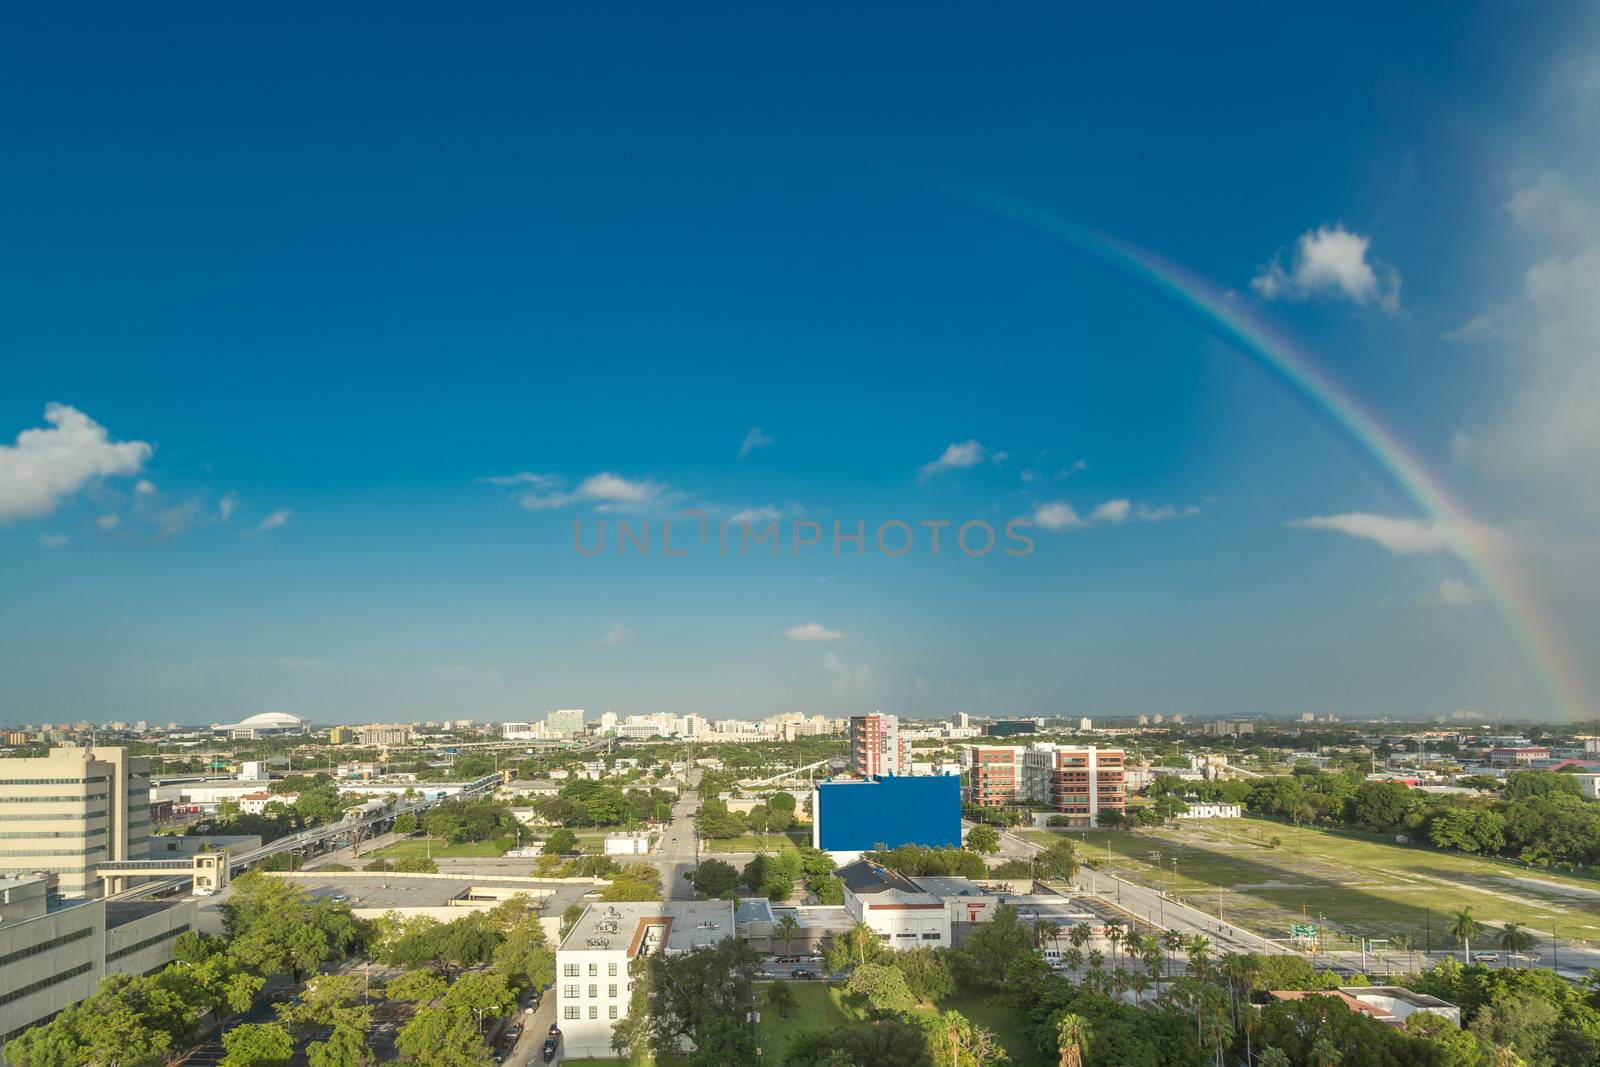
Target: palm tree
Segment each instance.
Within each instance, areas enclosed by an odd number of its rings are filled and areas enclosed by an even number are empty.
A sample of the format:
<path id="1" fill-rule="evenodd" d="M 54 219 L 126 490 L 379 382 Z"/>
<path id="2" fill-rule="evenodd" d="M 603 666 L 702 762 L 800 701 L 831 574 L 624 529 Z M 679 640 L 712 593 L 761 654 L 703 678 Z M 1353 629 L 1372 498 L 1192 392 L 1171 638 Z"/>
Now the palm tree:
<path id="1" fill-rule="evenodd" d="M 1161 973 L 1164 956 L 1160 939 L 1153 934 L 1144 938 L 1141 951 L 1148 973 L 1152 979 L 1159 977 Z"/>
<path id="2" fill-rule="evenodd" d="M 1473 916 L 1470 907 L 1464 907 L 1453 915 L 1448 931 L 1455 938 L 1463 944 L 1464 962 L 1470 964 L 1471 960 L 1470 951 L 1470 940 L 1479 933 L 1481 926 Z"/>
<path id="3" fill-rule="evenodd" d="M 950 1056 L 950 1063 L 954 1065 L 961 1062 L 961 1052 L 965 1044 L 971 1037 L 972 1029 L 968 1020 L 959 1012 L 951 1010 L 940 1014 L 937 1019 L 936 1032 L 942 1041 L 946 1041 Z"/>
<path id="4" fill-rule="evenodd" d="M 1310 1050 L 1310 1067 L 1337 1067 L 1343 1057 L 1338 1050 L 1327 1038 L 1323 1037 L 1318 1039 L 1312 1046 Z"/>
<path id="5" fill-rule="evenodd" d="M 786 954 L 790 951 L 793 937 L 799 929 L 799 922 L 793 914 L 786 912 L 774 922 L 774 932 L 778 934 L 784 942 Z"/>
<path id="6" fill-rule="evenodd" d="M 991 1063 L 1002 1063 L 1009 1062 L 1009 1057 L 993 1032 L 980 1026 L 973 1026 L 965 1047 L 975 1067 L 984 1067 Z"/>
<path id="7" fill-rule="evenodd" d="M 1261 1055 L 1255 1060 L 1255 1067 L 1291 1067 L 1291 1062 L 1287 1054 L 1279 1048 L 1269 1047 L 1262 1051 Z"/>
<path id="8" fill-rule="evenodd" d="M 1168 974 L 1170 974 L 1176 951 L 1183 947 L 1187 939 L 1182 933 L 1176 930 L 1167 930 L 1161 936 L 1161 941 L 1168 952 Z"/>
<path id="9" fill-rule="evenodd" d="M 1204 978 L 1207 972 L 1208 959 L 1211 943 L 1204 935 L 1195 935 L 1186 942 L 1186 949 L 1189 960 L 1189 968 L 1197 977 Z"/>
<path id="10" fill-rule="evenodd" d="M 1069 1012 L 1060 1019 L 1057 1029 L 1057 1038 L 1060 1055 L 1058 1067 L 1083 1067 L 1084 1059 L 1090 1036 L 1089 1023 L 1081 1016 Z"/>
<path id="11" fill-rule="evenodd" d="M 865 949 L 867 944 L 876 942 L 878 935 L 874 929 L 864 921 L 859 921 L 850 928 L 847 936 L 851 944 L 856 946 L 859 964 L 864 966 L 866 962 L 866 954 Z"/>
<path id="12" fill-rule="evenodd" d="M 1053 921 L 1043 920 L 1035 924 L 1034 931 L 1037 943 L 1040 948 L 1045 948 L 1047 944 L 1053 945 L 1060 935 L 1062 927 Z"/>
<path id="13" fill-rule="evenodd" d="M 1124 992 L 1128 989 L 1130 977 L 1127 971 L 1121 967 L 1116 967 L 1112 972 L 1110 978 L 1113 991 L 1119 999 Z"/>
<path id="14" fill-rule="evenodd" d="M 1077 923 L 1068 930 L 1068 939 L 1075 948 L 1083 949 L 1093 934 L 1087 924 Z"/>
<path id="15" fill-rule="evenodd" d="M 1071 970 L 1075 979 L 1078 977 L 1078 973 L 1084 961 L 1084 955 L 1081 949 L 1074 946 L 1065 950 L 1062 955 L 1063 961 L 1067 963 Z"/>
<path id="16" fill-rule="evenodd" d="M 1129 978 L 1129 986 L 1136 995 L 1136 1002 L 1142 1005 L 1144 993 L 1150 988 L 1151 976 L 1143 971 L 1134 971 Z"/>
<path id="17" fill-rule="evenodd" d="M 1507 923 L 1503 928 L 1498 939 L 1499 948 L 1506 954 L 1502 964 L 1509 960 L 1510 955 L 1522 953 L 1534 947 L 1537 943 L 1536 938 L 1519 924 L 1513 923 Z"/>
<path id="18" fill-rule="evenodd" d="M 1113 965 L 1116 965 L 1118 949 L 1121 943 L 1125 933 L 1124 929 L 1120 921 L 1113 919 L 1106 922 L 1106 936 L 1111 945 Z"/>

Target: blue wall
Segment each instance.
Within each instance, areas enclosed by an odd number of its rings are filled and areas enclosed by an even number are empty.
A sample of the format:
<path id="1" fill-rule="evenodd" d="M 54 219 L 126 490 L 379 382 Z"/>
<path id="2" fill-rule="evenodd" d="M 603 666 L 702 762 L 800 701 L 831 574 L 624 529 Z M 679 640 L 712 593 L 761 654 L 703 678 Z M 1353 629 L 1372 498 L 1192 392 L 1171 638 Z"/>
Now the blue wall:
<path id="1" fill-rule="evenodd" d="M 818 785 L 818 841 L 823 850 L 852 852 L 872 850 L 882 844 L 890 848 L 909 844 L 927 847 L 959 847 L 961 843 L 960 808 L 960 779 L 952 775 L 908 777 L 890 776 L 871 782 L 825 782 Z"/>

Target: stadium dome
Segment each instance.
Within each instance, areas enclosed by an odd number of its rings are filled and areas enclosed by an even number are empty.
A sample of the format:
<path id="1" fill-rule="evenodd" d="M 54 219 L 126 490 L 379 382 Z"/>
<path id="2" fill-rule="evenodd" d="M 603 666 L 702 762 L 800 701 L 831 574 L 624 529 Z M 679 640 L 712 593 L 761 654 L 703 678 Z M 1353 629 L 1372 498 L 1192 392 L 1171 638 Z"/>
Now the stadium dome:
<path id="1" fill-rule="evenodd" d="M 270 736 L 292 734 L 309 734 L 310 726 L 304 719 L 290 713 L 273 711 L 252 715 L 235 724 L 215 725 L 214 730 L 226 732 L 234 739 L 255 739 Z"/>

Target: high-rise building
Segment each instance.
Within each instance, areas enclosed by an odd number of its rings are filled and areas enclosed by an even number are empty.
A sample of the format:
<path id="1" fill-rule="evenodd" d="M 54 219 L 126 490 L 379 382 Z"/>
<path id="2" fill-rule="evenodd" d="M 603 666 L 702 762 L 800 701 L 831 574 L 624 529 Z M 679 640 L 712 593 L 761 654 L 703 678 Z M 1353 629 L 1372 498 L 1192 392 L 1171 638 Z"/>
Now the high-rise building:
<path id="1" fill-rule="evenodd" d="M 1081 717 L 1079 721 L 1078 728 L 1078 732 L 1090 732 L 1093 728 L 1092 718 L 1087 717 Z"/>
<path id="2" fill-rule="evenodd" d="M 0 866 L 0 876 L 17 876 L 38 872 L 52 876 L 52 891 L 65 898 L 90 899 L 104 895 L 96 869 L 102 863 L 144 859 L 148 851 L 150 808 L 149 757 L 130 757 L 124 747 L 57 747 L 44 757 L 0 760 Z"/>
<path id="3" fill-rule="evenodd" d="M 860 777 L 876 777 L 881 775 L 905 773 L 909 766 L 909 742 L 900 736 L 898 720 L 896 716 L 876 712 L 850 718 L 850 770 Z"/>
<path id="4" fill-rule="evenodd" d="M 359 727 L 361 742 L 364 746 L 404 746 L 410 744 L 412 731 L 409 724 L 368 724 Z"/>
<path id="5" fill-rule="evenodd" d="M 329 730 L 329 743 L 336 745 L 349 743 L 355 740 L 355 731 L 348 727 L 342 726 L 336 726 Z"/>
<path id="6" fill-rule="evenodd" d="M 546 721 L 546 732 L 549 737 L 566 737 L 577 736 L 583 734 L 585 712 L 581 709 L 563 709 L 548 711 Z"/>

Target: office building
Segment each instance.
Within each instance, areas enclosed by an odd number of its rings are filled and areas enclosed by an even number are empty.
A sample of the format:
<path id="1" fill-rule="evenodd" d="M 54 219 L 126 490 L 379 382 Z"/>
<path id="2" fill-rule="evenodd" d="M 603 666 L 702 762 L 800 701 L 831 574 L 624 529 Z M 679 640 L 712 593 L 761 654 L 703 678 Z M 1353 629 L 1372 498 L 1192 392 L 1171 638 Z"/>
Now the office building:
<path id="1" fill-rule="evenodd" d="M 98 898 L 103 893 L 96 869 L 103 863 L 143 859 L 148 851 L 150 808 L 149 757 L 130 757 L 124 747 L 57 747 L 46 756 L 0 760 L 0 875 L 47 874 L 51 881 L 50 891 L 68 899 Z"/>
<path id="2" fill-rule="evenodd" d="M 354 742 L 358 738 L 355 730 L 345 726 L 336 726 L 329 730 L 329 744 L 340 745 Z"/>
<path id="3" fill-rule="evenodd" d="M 48 907 L 49 876 L 0 876 L 0 1046 L 93 993 L 101 978 L 111 974 L 141 974 L 171 962 L 173 941 L 195 925 L 196 901 L 122 901 L 89 900 L 54 909 Z"/>
<path id="4" fill-rule="evenodd" d="M 850 753 L 850 769 L 853 774 L 867 778 L 883 775 L 903 774 L 909 763 L 909 742 L 901 736 L 897 716 L 874 713 L 851 717 L 849 721 Z"/>
<path id="5" fill-rule="evenodd" d="M 554 738 L 579 736 L 583 734 L 585 712 L 581 709 L 564 709 L 548 711 L 545 724 L 547 736 Z"/>
<path id="6" fill-rule="evenodd" d="M 639 958 L 658 953 L 676 954 L 735 936 L 735 906 L 733 901 L 596 903 L 587 906 L 559 946 L 556 956 L 556 1020 L 563 1032 L 563 1057 L 614 1057 L 611 1045 L 612 1028 L 628 1015 L 631 991 L 630 964 Z"/>
<path id="7" fill-rule="evenodd" d="M 954 775 L 890 776 L 877 779 L 828 781 L 817 784 L 812 791 L 812 845 L 841 858 L 852 859 L 863 851 L 911 845 L 927 847 L 961 847 L 960 780 Z"/>
<path id="8" fill-rule="evenodd" d="M 1016 803 L 1047 805 L 1090 826 L 1096 825 L 1101 811 L 1126 811 L 1126 786 L 1123 751 L 1119 749 L 1100 749 L 1095 746 L 1073 746 L 1036 742 L 1025 749 L 1000 746 L 969 746 L 963 750 L 963 763 L 969 774 L 968 800 L 987 807 Z"/>
<path id="9" fill-rule="evenodd" d="M 982 728 L 983 735 L 997 737 L 1005 737 L 1036 733 L 1038 725 L 1035 720 L 1001 720 L 995 722 L 984 724 Z"/>
<path id="10" fill-rule="evenodd" d="M 363 746 L 381 746 L 394 747 L 407 745 L 411 742 L 412 732 L 410 725 L 404 724 L 367 724 L 359 728 L 361 742 Z"/>

